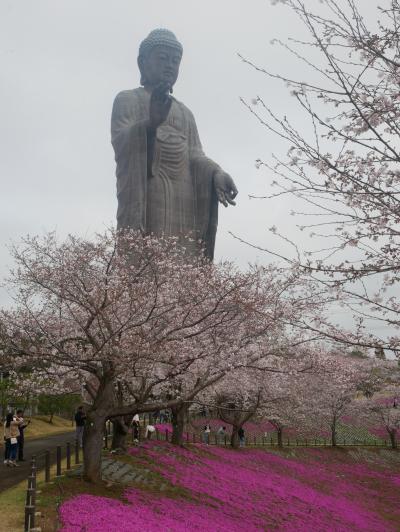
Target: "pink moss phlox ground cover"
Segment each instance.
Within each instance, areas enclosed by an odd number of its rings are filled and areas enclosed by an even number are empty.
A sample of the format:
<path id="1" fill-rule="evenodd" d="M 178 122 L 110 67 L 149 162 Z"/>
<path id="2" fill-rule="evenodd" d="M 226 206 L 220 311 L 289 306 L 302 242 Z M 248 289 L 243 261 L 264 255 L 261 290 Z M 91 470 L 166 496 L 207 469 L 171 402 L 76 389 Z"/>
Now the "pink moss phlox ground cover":
<path id="1" fill-rule="evenodd" d="M 376 427 L 373 427 L 369 429 L 369 432 L 373 435 L 383 440 L 388 440 L 389 436 L 387 430 L 383 427 L 378 427 L 380 426 Z"/>
<path id="2" fill-rule="evenodd" d="M 303 449 L 296 458 L 288 458 L 277 454 L 256 449 L 234 450 L 200 445 L 185 449 L 177 448 L 167 443 L 151 441 L 130 452 L 139 459 L 149 459 L 154 470 L 160 473 L 173 484 L 186 490 L 189 498 L 182 496 L 171 498 L 167 496 L 131 489 L 125 491 L 126 502 L 86 495 L 77 496 L 62 505 L 60 511 L 64 532 L 133 531 L 189 531 L 193 530 L 216 531 L 262 530 L 301 531 L 357 531 L 386 532 L 397 530 L 394 524 L 382 516 L 389 510 L 400 519 L 400 510 L 396 510 L 396 500 L 400 477 L 382 468 L 371 468 L 364 463 L 356 463 L 345 454 L 332 454 L 323 449 Z M 387 486 L 383 494 L 381 486 Z"/>

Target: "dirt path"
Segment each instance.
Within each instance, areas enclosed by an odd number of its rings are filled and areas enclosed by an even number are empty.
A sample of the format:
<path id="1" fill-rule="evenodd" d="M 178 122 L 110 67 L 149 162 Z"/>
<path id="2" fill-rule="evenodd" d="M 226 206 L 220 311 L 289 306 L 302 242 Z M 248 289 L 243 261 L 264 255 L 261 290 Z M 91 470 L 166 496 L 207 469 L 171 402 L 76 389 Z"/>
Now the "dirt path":
<path id="1" fill-rule="evenodd" d="M 62 446 L 62 456 L 65 457 L 65 444 L 68 442 L 74 442 L 74 432 L 69 432 L 33 440 L 26 440 L 24 448 L 25 462 L 19 462 L 19 467 L 15 468 L 11 468 L 3 464 L 3 453 L 1 453 L 0 472 L 0 493 L 5 490 L 17 484 L 27 478 L 30 470 L 30 460 L 32 455 L 37 455 L 37 466 L 40 471 L 44 466 L 44 457 L 40 454 L 47 449 L 51 452 L 51 462 L 54 463 L 56 459 L 56 446 Z"/>

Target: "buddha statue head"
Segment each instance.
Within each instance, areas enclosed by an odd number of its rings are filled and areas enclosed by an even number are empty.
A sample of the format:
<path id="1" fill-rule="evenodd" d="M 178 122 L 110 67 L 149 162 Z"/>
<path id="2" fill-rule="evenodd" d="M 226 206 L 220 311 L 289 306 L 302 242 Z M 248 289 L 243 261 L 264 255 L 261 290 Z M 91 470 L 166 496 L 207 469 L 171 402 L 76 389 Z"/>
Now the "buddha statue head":
<path id="1" fill-rule="evenodd" d="M 183 51 L 183 47 L 172 32 L 166 29 L 157 29 L 152 31 L 142 42 L 139 49 L 138 64 L 141 75 L 141 85 L 151 90 L 161 83 L 167 84 L 171 93 L 174 85 L 178 77 L 180 64 Z"/>

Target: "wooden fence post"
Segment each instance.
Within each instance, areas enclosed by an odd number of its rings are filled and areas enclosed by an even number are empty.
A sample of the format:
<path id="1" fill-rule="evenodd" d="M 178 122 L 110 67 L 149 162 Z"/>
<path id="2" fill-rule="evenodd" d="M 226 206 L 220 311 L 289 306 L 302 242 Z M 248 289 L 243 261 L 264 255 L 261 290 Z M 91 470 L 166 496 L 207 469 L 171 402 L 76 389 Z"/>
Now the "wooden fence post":
<path id="1" fill-rule="evenodd" d="M 69 470 L 71 469 L 71 449 L 70 442 L 67 442 L 66 447 L 66 469 Z"/>
<path id="2" fill-rule="evenodd" d="M 46 483 L 50 482 L 50 451 L 46 450 L 45 453 L 45 481 Z"/>
<path id="3" fill-rule="evenodd" d="M 35 474 L 36 477 L 36 455 L 32 455 L 31 462 L 31 474 Z"/>
<path id="4" fill-rule="evenodd" d="M 35 489 L 33 488 L 28 487 L 27 489 L 26 500 L 26 506 L 35 506 Z"/>
<path id="5" fill-rule="evenodd" d="M 79 464 L 80 463 L 79 452 L 79 443 L 77 439 L 75 442 L 75 465 Z"/>
<path id="6" fill-rule="evenodd" d="M 25 515 L 24 532 L 30 532 L 31 529 L 35 527 L 35 507 L 31 505 L 27 506 L 25 506 Z"/>
<path id="7" fill-rule="evenodd" d="M 57 446 L 56 451 L 56 475 L 57 477 L 61 476 L 61 446 Z"/>
<path id="8" fill-rule="evenodd" d="M 28 483 L 25 508 L 24 528 L 24 532 L 30 532 L 35 526 L 35 515 L 36 493 L 36 458 L 34 454 L 31 461 L 31 470 L 30 475 L 28 478 Z"/>
<path id="9" fill-rule="evenodd" d="M 36 476 L 31 474 L 28 478 L 28 488 L 31 488 L 36 489 Z"/>

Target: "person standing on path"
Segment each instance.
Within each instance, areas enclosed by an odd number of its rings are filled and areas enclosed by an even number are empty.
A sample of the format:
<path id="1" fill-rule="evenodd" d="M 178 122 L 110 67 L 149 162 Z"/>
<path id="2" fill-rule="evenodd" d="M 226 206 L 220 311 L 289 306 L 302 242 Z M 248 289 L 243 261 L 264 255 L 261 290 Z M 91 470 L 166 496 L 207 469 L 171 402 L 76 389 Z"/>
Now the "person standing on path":
<path id="1" fill-rule="evenodd" d="M 19 428 L 19 423 L 14 417 L 12 413 L 8 413 L 6 419 L 4 426 L 4 435 L 5 447 L 4 464 L 9 466 L 16 467 L 17 465 L 16 460 L 18 444 Z"/>
<path id="2" fill-rule="evenodd" d="M 31 420 L 25 421 L 23 417 L 24 413 L 23 410 L 17 410 L 16 415 L 16 420 L 19 424 L 19 435 L 17 439 L 18 439 L 18 461 L 25 461 L 24 458 L 24 432 L 25 428 L 29 425 L 30 421 Z"/>
<path id="3" fill-rule="evenodd" d="M 83 406 L 79 406 L 77 411 L 75 415 L 76 431 L 76 439 L 78 443 L 81 448 L 83 447 L 83 437 L 86 419 L 86 415 L 84 411 Z"/>

